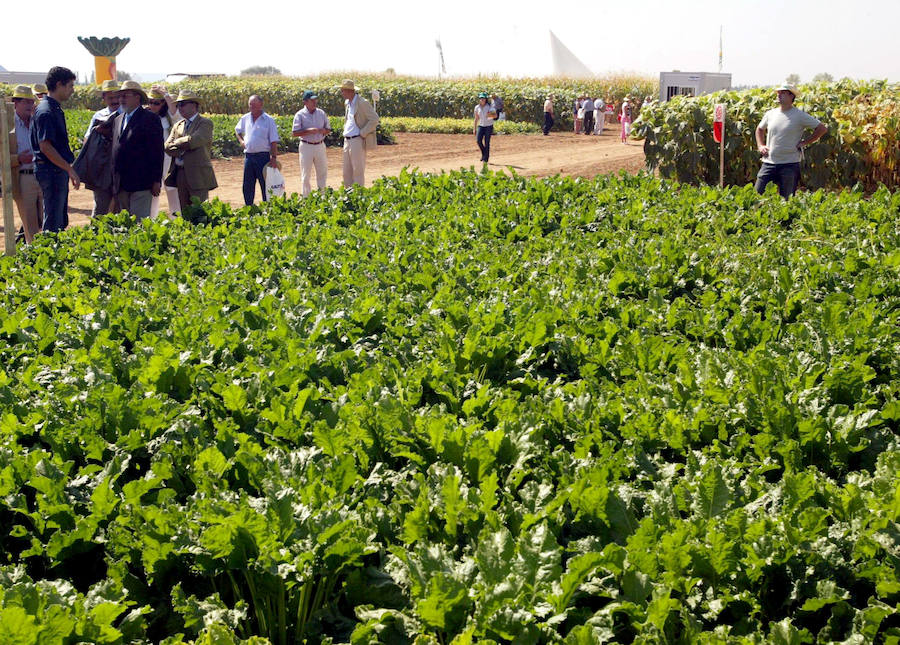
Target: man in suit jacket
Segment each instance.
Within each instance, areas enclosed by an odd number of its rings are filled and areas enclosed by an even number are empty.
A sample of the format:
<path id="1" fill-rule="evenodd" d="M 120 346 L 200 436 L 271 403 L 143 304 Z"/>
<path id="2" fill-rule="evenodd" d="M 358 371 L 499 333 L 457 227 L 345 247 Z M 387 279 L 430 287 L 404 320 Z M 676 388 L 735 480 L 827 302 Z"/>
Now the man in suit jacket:
<path id="1" fill-rule="evenodd" d="M 13 92 L 14 114 L 14 127 L 9 134 L 9 151 L 12 173 L 11 191 L 19 213 L 23 226 L 26 243 L 32 243 L 34 236 L 40 233 L 43 214 L 43 202 L 40 187 L 35 177 L 34 153 L 31 144 L 31 134 L 32 118 L 35 102 L 30 86 L 18 85 Z"/>
<path id="2" fill-rule="evenodd" d="M 113 191 L 117 196 L 119 208 L 129 211 L 140 220 L 149 217 L 152 199 L 160 194 L 163 159 L 162 128 L 159 118 L 142 106 L 147 102 L 147 94 L 137 81 L 125 81 L 120 90 L 123 112 L 116 116 L 113 124 L 112 157 L 114 172 Z"/>
<path id="3" fill-rule="evenodd" d="M 191 91 L 181 90 L 176 101 L 179 112 L 183 118 L 174 125 L 165 144 L 165 152 L 174 158 L 164 182 L 166 186 L 177 187 L 182 210 L 191 204 L 191 198 L 196 197 L 202 202 L 207 200 L 209 191 L 216 188 L 217 184 L 211 161 L 211 152 L 213 132 L 213 122 L 199 115 L 200 97 Z"/>
<path id="4" fill-rule="evenodd" d="M 343 135 L 344 139 L 343 154 L 343 182 L 345 187 L 349 187 L 354 184 L 364 185 L 365 181 L 364 176 L 365 170 L 366 152 L 369 148 L 374 150 L 377 144 L 376 129 L 379 122 L 379 118 L 371 104 L 357 93 L 352 80 L 346 80 L 342 82 L 341 91 L 345 101 L 345 121 Z"/>

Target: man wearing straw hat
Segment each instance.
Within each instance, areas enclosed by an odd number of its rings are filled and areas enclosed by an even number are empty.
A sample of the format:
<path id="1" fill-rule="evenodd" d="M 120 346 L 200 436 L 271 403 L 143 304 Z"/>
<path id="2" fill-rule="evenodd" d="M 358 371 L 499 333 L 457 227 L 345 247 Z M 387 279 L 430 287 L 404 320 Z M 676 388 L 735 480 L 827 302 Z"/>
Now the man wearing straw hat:
<path id="1" fill-rule="evenodd" d="M 756 139 L 762 160 L 755 187 L 761 195 L 769 183 L 774 181 L 778 187 L 779 193 L 785 199 L 793 195 L 798 187 L 800 175 L 800 163 L 803 157 L 803 149 L 821 138 L 827 131 L 827 127 L 816 118 L 800 110 L 793 105 L 798 93 L 793 85 L 783 85 L 775 89 L 779 106 L 766 112 L 756 130 Z M 806 129 L 813 129 L 812 135 L 806 139 L 802 139 Z"/>
<path id="2" fill-rule="evenodd" d="M 34 154 L 31 143 L 32 116 L 35 103 L 35 98 L 30 87 L 26 85 L 18 85 L 15 89 L 12 97 L 14 105 L 14 128 L 10 133 L 9 141 L 12 170 L 12 194 L 22 222 L 26 243 L 30 244 L 41 229 L 41 222 L 43 215 L 43 203 L 40 187 L 34 175 Z"/>
<path id="3" fill-rule="evenodd" d="M 85 144 L 94 127 L 121 113 L 119 90 L 120 86 L 116 80 L 104 80 L 100 90 L 105 107 L 95 112 L 84 135 Z M 100 188 L 93 188 L 94 202 L 92 217 L 110 212 L 113 207 L 113 199 L 116 193 Z"/>
<path id="4" fill-rule="evenodd" d="M 164 147 L 166 153 L 173 157 L 169 172 L 164 182 L 166 186 L 177 187 L 182 214 L 195 196 L 202 203 L 208 200 L 209 191 L 216 188 L 217 184 L 211 161 L 211 152 L 213 132 L 213 122 L 199 115 L 200 97 L 194 92 L 182 89 L 176 100 L 177 109 L 183 118 L 173 126 Z"/>
<path id="5" fill-rule="evenodd" d="M 129 211 L 140 221 L 150 216 L 152 199 L 160 194 L 163 158 L 162 126 L 158 117 L 142 107 L 149 100 L 146 93 L 137 81 L 126 80 L 121 87 L 122 113 L 116 116 L 113 126 L 112 157 L 114 172 L 113 190 L 117 196 L 119 208 Z"/>
<path id="6" fill-rule="evenodd" d="M 42 83 L 36 83 L 31 86 L 36 102 L 39 103 L 48 93 L 47 86 Z"/>
<path id="7" fill-rule="evenodd" d="M 352 80 L 346 79 L 341 86 L 341 91 L 345 104 L 345 121 L 343 133 L 344 142 L 343 151 L 343 183 L 346 188 L 354 184 L 364 185 L 365 181 L 364 177 L 367 150 L 374 150 L 377 144 L 376 129 L 379 122 L 379 118 L 371 104 L 356 92 L 355 85 Z"/>

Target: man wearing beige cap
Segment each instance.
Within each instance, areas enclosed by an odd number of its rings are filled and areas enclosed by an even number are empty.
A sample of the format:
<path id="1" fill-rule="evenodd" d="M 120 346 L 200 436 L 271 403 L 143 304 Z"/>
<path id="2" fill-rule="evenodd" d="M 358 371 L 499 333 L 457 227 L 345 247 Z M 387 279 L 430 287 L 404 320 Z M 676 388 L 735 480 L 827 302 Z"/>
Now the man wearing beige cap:
<path id="1" fill-rule="evenodd" d="M 345 120 L 343 134 L 344 141 L 343 152 L 343 183 L 346 188 L 354 184 L 365 185 L 365 172 L 366 152 L 369 148 L 374 150 L 377 144 L 376 130 L 379 118 L 371 104 L 356 92 L 355 85 L 352 80 L 344 80 L 341 86 L 341 92 L 343 96 L 345 105 Z"/>
<path id="2" fill-rule="evenodd" d="M 121 86 L 122 113 L 115 117 L 113 128 L 112 151 L 114 185 L 119 207 L 130 212 L 139 220 L 149 217 L 153 198 L 160 195 L 163 158 L 162 126 L 158 117 L 142 107 L 148 100 L 147 94 L 138 82 L 127 80 Z"/>
<path id="3" fill-rule="evenodd" d="M 766 112 L 756 130 L 756 139 L 762 160 L 755 187 L 761 195 L 769 183 L 774 181 L 778 187 L 779 193 L 785 199 L 793 195 L 798 187 L 800 176 L 800 163 L 803 157 L 803 149 L 821 138 L 827 131 L 827 127 L 816 118 L 800 110 L 793 105 L 797 95 L 797 89 L 790 85 L 782 85 L 775 90 L 779 106 Z M 812 135 L 804 140 L 803 135 L 808 128 L 813 130 Z"/>
<path id="4" fill-rule="evenodd" d="M 211 161 L 211 152 L 213 132 L 213 122 L 199 115 L 200 97 L 194 92 L 187 90 L 181 90 L 176 100 L 178 111 L 183 118 L 172 127 L 164 147 L 166 153 L 174 158 L 164 182 L 166 186 L 177 187 L 182 216 L 194 197 L 203 202 L 208 200 L 209 191 L 218 187 Z"/>
<path id="5" fill-rule="evenodd" d="M 9 149 L 12 168 L 12 194 L 22 222 L 26 243 L 31 243 L 36 235 L 40 232 L 43 215 L 43 204 L 41 190 L 34 173 L 34 154 L 31 143 L 32 116 L 35 104 L 35 98 L 30 87 L 26 85 L 20 85 L 15 88 L 12 99 L 14 104 L 14 129 L 10 132 Z"/>
<path id="6" fill-rule="evenodd" d="M 94 127 L 107 121 L 111 117 L 121 113 L 119 90 L 120 86 L 116 80 L 104 80 L 100 90 L 105 107 L 95 112 L 84 135 L 85 144 Z M 94 206 L 92 212 L 92 217 L 110 212 L 111 208 L 115 208 L 114 197 L 114 192 L 99 188 L 93 188 L 94 200 Z"/>

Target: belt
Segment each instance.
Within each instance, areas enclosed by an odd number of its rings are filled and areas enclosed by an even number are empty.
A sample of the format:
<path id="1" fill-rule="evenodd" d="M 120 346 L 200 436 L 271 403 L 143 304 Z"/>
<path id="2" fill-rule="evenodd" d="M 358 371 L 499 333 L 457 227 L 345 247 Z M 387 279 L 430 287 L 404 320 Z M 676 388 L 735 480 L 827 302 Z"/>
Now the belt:
<path id="1" fill-rule="evenodd" d="M 324 142 L 322 141 L 312 142 L 304 140 L 301 139 L 301 142 L 307 144 L 312 145 L 316 145 L 321 144 Z"/>
<path id="2" fill-rule="evenodd" d="M 35 169 L 19 169 L 19 174 L 33 175 L 35 171 L 33 170 Z"/>
<path id="3" fill-rule="evenodd" d="M 352 136 L 344 136 L 344 139 L 347 140 L 358 138 L 362 135 L 354 135 Z"/>

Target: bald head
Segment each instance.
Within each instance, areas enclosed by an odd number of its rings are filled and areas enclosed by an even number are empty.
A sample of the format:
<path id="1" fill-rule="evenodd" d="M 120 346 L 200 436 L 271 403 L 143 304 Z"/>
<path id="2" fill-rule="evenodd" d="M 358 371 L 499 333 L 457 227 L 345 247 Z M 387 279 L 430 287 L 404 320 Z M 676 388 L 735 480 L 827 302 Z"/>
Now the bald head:
<path id="1" fill-rule="evenodd" d="M 262 98 L 257 95 L 253 95 L 249 98 L 248 103 L 249 109 L 251 114 L 254 119 L 258 118 L 263 112 L 263 102 Z"/>

